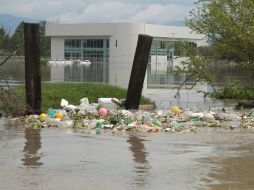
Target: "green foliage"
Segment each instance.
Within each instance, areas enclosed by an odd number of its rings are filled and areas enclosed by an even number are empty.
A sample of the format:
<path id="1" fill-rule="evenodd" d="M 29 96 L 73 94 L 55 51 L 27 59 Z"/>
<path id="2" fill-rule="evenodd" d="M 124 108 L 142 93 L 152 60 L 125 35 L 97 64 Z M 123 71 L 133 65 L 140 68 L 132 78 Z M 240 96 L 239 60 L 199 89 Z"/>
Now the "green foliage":
<path id="1" fill-rule="evenodd" d="M 45 29 L 46 21 L 41 21 L 40 24 L 40 45 L 41 53 L 41 57 L 45 58 L 49 58 L 50 56 L 50 52 L 51 48 L 50 45 L 51 45 L 50 41 L 50 37 L 46 36 L 45 35 Z"/>
<path id="2" fill-rule="evenodd" d="M 61 99 L 63 98 L 69 101 L 69 103 L 75 105 L 79 105 L 80 103 L 80 99 L 86 97 L 89 99 L 89 102 L 97 102 L 97 99 L 103 97 L 112 97 L 120 99 L 125 99 L 127 91 L 124 89 L 115 86 L 105 85 L 107 84 L 85 83 L 42 83 L 42 111 L 46 111 L 50 108 L 59 108 Z M 21 95 L 25 96 L 25 91 L 24 86 L 20 86 L 16 88 L 18 94 L 23 94 Z M 150 104 L 152 103 L 149 99 L 142 97 L 140 103 L 143 104 Z"/>
<path id="3" fill-rule="evenodd" d="M 174 72 L 175 74 L 184 73 L 188 76 L 186 79 L 178 88 L 178 94 L 179 96 L 179 91 L 190 78 L 195 79 L 192 88 L 197 84 L 195 83 L 204 81 L 211 85 L 214 91 L 214 96 L 218 98 L 246 98 L 248 99 L 253 97 L 253 91 L 243 87 L 229 85 L 229 86 L 218 92 L 214 88 L 213 83 L 215 78 L 209 71 L 208 66 L 218 60 L 225 59 L 232 59 L 236 61 L 244 68 L 248 68 L 254 78 L 254 16 L 253 12 L 254 8 L 254 0 L 218 0 L 214 1 L 206 0 L 201 0 L 197 2 L 198 6 L 190 12 L 189 16 L 186 21 L 186 23 L 190 28 L 196 32 L 206 36 L 211 46 L 198 48 L 196 52 L 192 51 L 187 54 L 188 59 L 183 62 L 183 67 L 177 68 Z M 251 82 L 247 85 L 251 86 L 253 83 Z M 203 92 L 205 96 L 209 95 L 205 92 Z"/>
<path id="4" fill-rule="evenodd" d="M 8 116 L 17 117 L 15 116 L 25 115 L 26 109 L 26 104 L 25 99 L 24 97 L 17 94 L 17 93 L 10 89 L 9 90 L 5 90 L 1 88 L 0 89 L 0 111 L 3 115 Z"/>
<path id="5" fill-rule="evenodd" d="M 0 28 L 0 50 L 2 50 L 4 52 L 11 52 L 18 48 L 19 48 L 19 50 L 17 54 L 18 55 L 24 56 L 25 53 L 24 48 L 24 22 L 21 22 L 18 27 L 17 27 L 13 36 L 9 36 L 8 33 L 7 35 L 3 28 Z M 41 57 L 50 57 L 50 37 L 45 36 L 45 27 L 46 23 L 45 21 L 41 21 L 39 24 L 40 28 L 40 41 Z"/>
<path id="6" fill-rule="evenodd" d="M 14 46 L 19 47 L 19 50 L 17 55 L 23 55 L 25 54 L 24 47 L 24 22 L 22 22 L 22 24 L 21 22 L 17 28 L 16 28 L 15 32 L 12 37 L 12 42 L 11 42 Z M 12 48 L 15 49 L 15 48 L 16 47 Z M 10 49 L 9 51 L 11 51 Z"/>
<path id="7" fill-rule="evenodd" d="M 237 100 L 243 99 L 254 100 L 254 88 L 249 88 L 243 87 L 245 88 L 236 87 L 228 86 L 230 87 L 226 87 L 219 91 L 215 94 L 212 94 L 213 97 L 220 99 L 239 99 Z"/>
<path id="8" fill-rule="evenodd" d="M 254 88 L 252 87 L 246 86 L 242 87 L 240 86 L 238 81 L 231 81 L 231 83 L 225 87 L 224 87 L 216 92 L 217 93 L 212 93 L 211 96 L 220 99 L 235 99 L 239 100 L 243 99 L 248 100 L 254 100 Z"/>
<path id="9" fill-rule="evenodd" d="M 7 34 L 3 28 L 0 28 L 0 49 L 2 52 L 2 53 L 6 50 L 12 49 L 12 44 L 11 46 L 12 38 L 8 35 L 10 34 Z"/>
<path id="10" fill-rule="evenodd" d="M 181 62 L 183 66 L 176 66 L 173 72 L 174 75 L 183 74 L 183 72 L 187 76 L 185 80 L 179 85 L 177 89 L 178 89 L 176 96 L 179 96 L 180 94 L 179 92 L 184 85 L 190 80 L 194 81 L 191 87 L 187 88 L 188 89 L 192 89 L 197 83 L 202 82 L 206 82 L 210 85 L 211 85 L 214 91 L 216 92 L 216 91 L 213 85 L 214 77 L 209 71 L 208 68 L 208 64 L 211 64 L 211 59 L 212 53 L 211 53 L 209 48 L 204 47 L 196 48 L 191 48 L 191 49 L 187 46 L 185 42 L 183 42 L 180 48 L 182 52 L 185 52 L 186 56 L 186 60 Z M 204 95 L 207 96 L 207 94 Z"/>
<path id="11" fill-rule="evenodd" d="M 187 25 L 192 29 L 197 32 L 206 36 L 210 41 L 213 47 L 215 53 L 220 57 L 231 56 L 239 61 L 243 61 L 246 67 L 253 67 L 254 57 L 254 16 L 253 12 L 254 8 L 254 0 L 217 0 L 215 1 L 200 1 L 197 8 L 191 11 L 189 16 L 187 20 Z"/>

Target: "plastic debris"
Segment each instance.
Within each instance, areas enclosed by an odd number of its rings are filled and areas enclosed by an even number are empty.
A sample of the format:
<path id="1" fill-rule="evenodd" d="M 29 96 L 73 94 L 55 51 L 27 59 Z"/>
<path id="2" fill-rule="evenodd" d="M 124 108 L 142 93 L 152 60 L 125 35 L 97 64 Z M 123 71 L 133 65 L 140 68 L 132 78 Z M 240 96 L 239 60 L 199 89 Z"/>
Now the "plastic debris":
<path id="1" fill-rule="evenodd" d="M 203 119 L 202 117 L 203 121 L 210 123 L 211 123 L 215 121 L 214 115 L 211 113 L 204 113 L 203 115 Z"/>
<path id="2" fill-rule="evenodd" d="M 199 113 L 201 112 L 197 113 L 192 113 L 192 117 L 195 118 L 203 119 L 202 118 L 204 117 L 204 113 Z"/>
<path id="3" fill-rule="evenodd" d="M 62 119 L 64 118 L 64 116 L 61 112 L 57 112 L 55 116 L 55 118 Z"/>
<path id="4" fill-rule="evenodd" d="M 67 106 L 68 106 L 69 102 L 67 100 L 63 99 L 61 99 L 60 107 L 61 106 L 63 108 Z"/>
<path id="5" fill-rule="evenodd" d="M 170 111 L 175 114 L 177 115 L 181 113 L 180 107 L 179 109 L 177 106 L 175 106 L 171 108 Z"/>
<path id="6" fill-rule="evenodd" d="M 39 116 L 39 120 L 42 121 L 43 121 L 47 118 L 47 114 L 43 113 L 42 112 Z"/>
<path id="7" fill-rule="evenodd" d="M 88 98 L 81 98 L 79 106 L 70 105 L 67 100 L 63 99 L 61 101 L 61 109 L 50 109 L 47 113 L 43 113 L 39 115 L 29 115 L 25 120 L 26 125 L 36 128 L 52 127 L 75 128 L 94 130 L 94 134 L 101 134 L 100 130 L 112 130 L 114 133 L 119 131 L 124 132 L 177 132 L 184 133 L 195 132 L 204 127 L 211 127 L 215 128 L 220 127 L 231 129 L 239 128 L 254 129 L 254 123 L 253 110 L 247 114 L 245 113 L 239 113 L 235 111 L 225 110 L 222 112 L 221 110 L 213 111 L 193 111 L 181 109 L 175 106 L 168 110 L 151 111 L 131 110 L 126 110 L 112 102 L 110 98 L 100 100 L 100 103 L 89 103 Z M 102 106 L 107 105 L 109 109 Z M 111 109 L 113 103 L 115 107 Z"/>
<path id="8" fill-rule="evenodd" d="M 154 121 L 153 124 L 154 126 L 161 127 L 161 125 L 162 125 L 160 121 Z"/>
<path id="9" fill-rule="evenodd" d="M 250 110 L 252 111 L 248 114 L 248 117 L 254 117 L 254 110 Z"/>
<path id="10" fill-rule="evenodd" d="M 56 115 L 58 111 L 55 109 L 51 109 L 53 110 L 49 111 L 48 116 L 50 118 L 55 118 Z"/>
<path id="11" fill-rule="evenodd" d="M 71 104 L 70 104 L 65 107 L 68 109 L 73 110 L 77 109 L 77 106 L 75 106 Z"/>
<path id="12" fill-rule="evenodd" d="M 240 121 L 241 119 L 241 118 L 238 114 L 234 113 L 217 113 L 219 114 L 215 114 L 215 116 L 217 119 L 217 120 L 232 121 Z"/>
<path id="13" fill-rule="evenodd" d="M 99 109 L 98 112 L 100 115 L 107 115 L 107 111 L 108 113 L 107 109 L 106 109 L 102 107 L 102 108 Z"/>
<path id="14" fill-rule="evenodd" d="M 92 111 L 96 111 L 96 107 L 89 104 L 89 102 L 88 98 L 84 97 L 86 98 L 82 98 L 80 101 L 80 105 L 75 108 L 83 111 L 87 111 L 91 112 Z"/>
<path id="15" fill-rule="evenodd" d="M 172 120 L 171 125 L 173 129 L 173 130 L 177 130 L 178 131 L 180 130 L 185 126 L 183 125 L 182 124 L 175 121 L 173 121 Z"/>
<path id="16" fill-rule="evenodd" d="M 88 106 L 89 104 L 89 102 L 88 98 L 84 97 L 86 98 L 82 98 L 80 101 L 80 105 L 83 106 Z"/>
<path id="17" fill-rule="evenodd" d="M 115 103 L 115 102 L 119 102 L 120 105 L 121 104 L 119 100 L 115 98 L 114 97 L 112 102 L 112 98 L 99 98 L 98 100 L 98 104 L 102 107 L 107 109 L 108 110 L 117 110 L 119 107 L 120 106 Z"/>

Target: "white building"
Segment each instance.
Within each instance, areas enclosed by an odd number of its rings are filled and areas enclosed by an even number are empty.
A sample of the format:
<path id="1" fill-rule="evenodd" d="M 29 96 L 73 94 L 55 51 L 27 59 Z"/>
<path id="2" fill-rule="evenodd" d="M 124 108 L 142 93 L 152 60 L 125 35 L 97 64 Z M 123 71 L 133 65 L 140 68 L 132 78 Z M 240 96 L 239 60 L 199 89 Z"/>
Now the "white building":
<path id="1" fill-rule="evenodd" d="M 91 76 L 92 81 L 107 82 L 113 85 L 124 87 L 128 87 L 129 80 L 136 47 L 139 34 L 145 34 L 153 36 L 153 43 L 151 51 L 151 56 L 149 60 L 150 68 L 156 71 L 165 70 L 169 62 L 172 61 L 178 50 L 171 44 L 175 44 L 178 41 L 187 41 L 199 46 L 208 44 L 207 43 L 203 36 L 191 32 L 189 28 L 185 27 L 181 27 L 158 25 L 139 23 L 103 23 L 99 24 L 46 24 L 46 35 L 51 37 L 51 59 L 74 59 L 87 60 L 91 61 L 91 72 L 86 73 Z M 144 88 L 147 88 L 147 79 L 144 83 Z"/>

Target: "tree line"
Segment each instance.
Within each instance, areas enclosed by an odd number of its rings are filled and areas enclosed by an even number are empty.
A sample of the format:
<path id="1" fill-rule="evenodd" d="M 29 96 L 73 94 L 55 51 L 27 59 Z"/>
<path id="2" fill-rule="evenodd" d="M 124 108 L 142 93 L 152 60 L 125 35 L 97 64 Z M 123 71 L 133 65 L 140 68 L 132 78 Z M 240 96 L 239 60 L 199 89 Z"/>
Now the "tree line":
<path id="1" fill-rule="evenodd" d="M 0 28 L 0 56 L 6 55 L 6 53 L 12 52 L 18 48 L 18 51 L 16 55 L 20 56 L 24 56 L 25 52 L 24 47 L 24 22 L 21 22 L 16 29 L 13 35 L 10 35 L 10 34 L 6 32 L 4 28 Z M 39 24 L 40 37 L 40 41 L 41 57 L 44 58 L 49 58 L 50 56 L 50 37 L 45 36 L 45 29 L 46 21 L 41 21 Z"/>

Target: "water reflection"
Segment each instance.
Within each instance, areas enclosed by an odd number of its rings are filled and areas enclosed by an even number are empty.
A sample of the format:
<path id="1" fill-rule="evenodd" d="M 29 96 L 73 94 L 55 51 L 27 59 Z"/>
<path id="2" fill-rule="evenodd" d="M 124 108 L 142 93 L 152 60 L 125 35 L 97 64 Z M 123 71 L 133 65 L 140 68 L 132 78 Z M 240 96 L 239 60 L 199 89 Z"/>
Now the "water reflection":
<path id="1" fill-rule="evenodd" d="M 244 84 L 249 83 L 254 79 L 250 78 L 251 74 L 248 69 L 241 68 L 235 64 L 231 63 L 223 62 L 214 62 L 210 64 L 208 64 L 208 70 L 214 81 L 214 84 L 219 85 L 217 86 L 225 85 L 229 84 L 232 80 L 239 82 L 240 84 Z M 153 62 L 148 63 L 147 74 L 147 82 L 149 87 L 169 87 L 173 85 L 179 85 L 189 77 L 188 74 L 183 74 L 173 75 L 171 71 L 172 71 L 172 63 L 167 63 L 167 61 L 165 60 L 159 60 L 157 57 L 156 63 L 161 63 L 157 65 L 155 67 Z M 186 84 L 192 85 L 195 81 L 195 79 L 191 77 Z M 177 61 L 179 65 L 179 63 L 185 59 Z"/>
<path id="2" fill-rule="evenodd" d="M 43 164 L 43 163 L 40 162 L 40 153 L 39 155 L 38 150 L 40 150 L 41 146 L 41 142 L 40 129 L 25 128 L 25 136 L 26 142 L 23 150 L 24 154 L 24 158 L 22 159 L 24 167 L 25 166 L 39 166 Z"/>
<path id="3" fill-rule="evenodd" d="M 77 64 L 69 65 L 65 66 L 64 71 L 64 81 L 71 82 L 101 82 L 108 83 L 109 78 L 108 73 L 108 64 L 104 63 L 104 62 L 96 60 L 97 61 L 92 61 L 92 64 L 90 65 L 83 65 Z"/>
<path id="4" fill-rule="evenodd" d="M 147 153 L 145 147 L 143 143 L 144 140 L 143 140 L 136 136 L 130 136 L 128 140 L 127 141 L 130 145 L 130 147 L 129 148 L 133 155 L 133 159 L 135 163 L 134 167 L 135 177 L 135 183 L 132 183 L 137 187 L 143 187 L 148 184 L 149 169 L 150 169 L 149 163 L 146 157 L 147 157 Z"/>
<path id="5" fill-rule="evenodd" d="M 67 65 L 60 65 L 55 64 L 49 65 L 51 70 L 51 81 L 74 82 L 101 82 L 108 83 L 109 78 L 108 73 L 108 65 L 101 64 L 103 63 L 101 62 L 92 62 L 92 64 L 90 65 L 75 64 Z"/>
<path id="6" fill-rule="evenodd" d="M 70 65 L 58 64 L 41 64 L 41 76 L 43 81 L 51 81 L 55 82 L 59 81 L 66 82 L 98 82 L 109 83 L 109 64 L 107 58 L 92 58 L 88 59 L 91 61 L 91 65 L 87 66 L 88 65 L 74 64 Z M 164 87 L 171 88 L 172 86 L 181 84 L 188 76 L 184 74 L 180 74 L 174 77 L 171 72 L 172 68 L 172 63 L 168 63 L 165 56 L 157 56 L 156 60 L 156 64 L 154 66 L 154 58 L 151 59 L 148 65 L 147 72 L 147 81 L 148 87 L 154 88 L 155 87 Z M 217 62 L 219 63 L 215 63 L 209 64 L 208 69 L 211 74 L 215 80 L 215 84 L 219 86 L 227 84 L 233 80 L 237 80 L 242 84 L 246 84 L 246 82 L 251 82 L 252 80 L 251 76 L 249 71 L 245 69 L 237 67 L 235 64 Z M 6 79 L 10 80 L 19 81 L 24 81 L 25 76 L 24 65 L 24 59 L 14 60 L 16 59 L 11 59 L 8 63 L 0 67 L 5 76 L 0 76 L 0 80 Z M 194 79 L 190 79 L 188 84 L 192 85 Z"/>
<path id="7" fill-rule="evenodd" d="M 25 80 L 25 63 L 24 59 L 16 60 L 13 58 L 14 59 L 10 59 L 8 63 L 1 66 L 2 75 L 0 75 L 0 80 L 6 79 L 8 80 L 12 80 L 21 82 Z M 41 64 L 41 80 L 44 81 L 49 81 L 50 79 L 50 67 L 46 64 Z M 4 72 L 4 76 L 3 74 Z"/>

